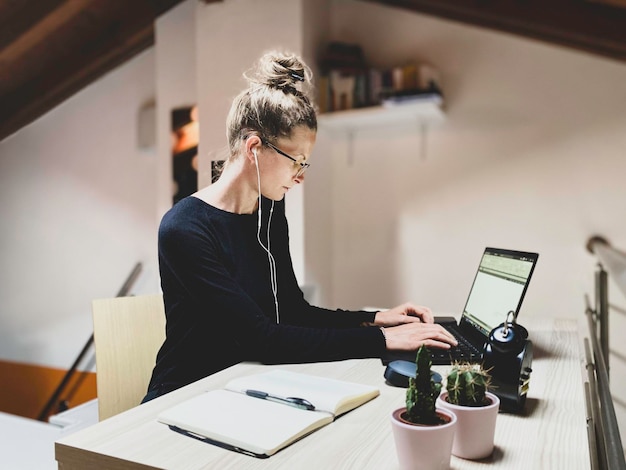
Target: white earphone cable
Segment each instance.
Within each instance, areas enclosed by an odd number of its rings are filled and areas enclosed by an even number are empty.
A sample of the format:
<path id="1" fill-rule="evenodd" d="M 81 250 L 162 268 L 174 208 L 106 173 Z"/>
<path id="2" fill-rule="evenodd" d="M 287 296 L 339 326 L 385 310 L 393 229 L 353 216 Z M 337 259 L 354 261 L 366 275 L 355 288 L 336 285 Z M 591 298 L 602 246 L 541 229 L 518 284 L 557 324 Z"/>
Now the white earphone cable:
<path id="1" fill-rule="evenodd" d="M 257 175 L 258 193 L 258 212 L 257 235 L 257 240 L 259 244 L 268 254 L 268 261 L 270 269 L 270 282 L 274 300 L 276 317 L 277 323 L 280 323 L 278 299 L 277 298 L 277 280 L 275 260 L 270 250 L 270 229 L 274 206 L 274 201 L 272 201 L 267 227 L 267 248 L 262 242 L 260 236 L 262 216 L 262 201 L 261 192 L 260 173 L 258 165 L 257 153 L 255 149 L 253 152 L 255 159 L 255 163 Z"/>

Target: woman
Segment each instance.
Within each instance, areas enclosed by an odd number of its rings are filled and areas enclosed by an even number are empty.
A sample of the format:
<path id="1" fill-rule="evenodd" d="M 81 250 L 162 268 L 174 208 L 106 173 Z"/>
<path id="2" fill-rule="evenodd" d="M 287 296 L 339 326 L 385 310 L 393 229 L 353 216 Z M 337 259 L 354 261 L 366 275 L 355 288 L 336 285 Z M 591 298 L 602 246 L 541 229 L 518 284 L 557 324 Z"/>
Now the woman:
<path id="1" fill-rule="evenodd" d="M 261 58 L 254 73 L 246 77 L 250 85 L 234 99 L 227 120 L 227 132 L 230 154 L 219 179 L 213 184 L 178 202 L 163 218 L 159 231 L 159 264 L 167 320 L 166 339 L 159 352 L 145 401 L 151 399 L 245 360 L 267 363 L 292 363 L 380 357 L 386 349 L 413 350 L 424 344 L 445 349 L 457 341 L 444 329 L 434 323 L 430 309 L 408 303 L 386 311 L 371 312 L 334 311 L 308 305 L 294 275 L 289 249 L 288 230 L 283 198 L 292 186 L 303 182 L 315 141 L 317 126 L 315 109 L 307 93 L 311 88 L 311 72 L 297 56 L 270 52 Z"/>

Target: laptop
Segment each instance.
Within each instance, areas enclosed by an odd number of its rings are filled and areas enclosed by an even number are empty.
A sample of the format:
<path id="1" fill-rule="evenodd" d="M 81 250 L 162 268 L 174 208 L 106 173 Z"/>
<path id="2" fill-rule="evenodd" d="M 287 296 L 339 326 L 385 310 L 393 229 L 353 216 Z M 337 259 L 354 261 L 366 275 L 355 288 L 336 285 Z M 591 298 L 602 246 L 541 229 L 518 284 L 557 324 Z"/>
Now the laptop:
<path id="1" fill-rule="evenodd" d="M 448 350 L 431 348 L 431 357 L 433 365 L 446 365 L 458 361 L 481 362 L 485 346 L 491 330 L 503 323 L 510 311 L 514 311 L 514 319 L 518 315 L 539 255 L 535 253 L 487 247 L 482 256 L 459 323 L 454 317 L 435 317 L 435 322 L 440 324 L 454 335 L 458 341 L 459 345 Z M 416 351 L 388 351 L 382 359 L 384 364 L 397 360 L 415 361 Z"/>

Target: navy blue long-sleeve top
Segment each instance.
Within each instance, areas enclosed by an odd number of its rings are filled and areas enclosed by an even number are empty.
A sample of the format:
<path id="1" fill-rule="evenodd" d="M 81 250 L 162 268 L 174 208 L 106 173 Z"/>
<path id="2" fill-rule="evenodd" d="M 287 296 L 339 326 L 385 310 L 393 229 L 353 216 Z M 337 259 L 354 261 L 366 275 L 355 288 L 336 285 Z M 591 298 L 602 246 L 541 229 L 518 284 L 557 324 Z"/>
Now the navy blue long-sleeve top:
<path id="1" fill-rule="evenodd" d="M 375 313 L 362 311 L 330 310 L 312 306 L 305 300 L 294 273 L 289 248 L 288 226 L 284 209 L 284 200 L 275 203 L 270 226 L 270 249 L 275 262 L 280 323 L 277 323 L 268 256 L 257 240 L 258 214 L 235 214 L 218 209 L 195 197 L 187 197 L 176 204 L 165 215 L 160 224 L 158 246 L 159 265 L 166 315 L 166 338 L 158 353 L 149 388 L 150 399 L 246 360 L 272 364 L 327 361 L 381 356 L 385 349 L 384 337 L 379 329 L 361 326 L 373 322 Z M 267 247 L 267 223 L 272 202 L 263 198 L 261 240 Z"/>

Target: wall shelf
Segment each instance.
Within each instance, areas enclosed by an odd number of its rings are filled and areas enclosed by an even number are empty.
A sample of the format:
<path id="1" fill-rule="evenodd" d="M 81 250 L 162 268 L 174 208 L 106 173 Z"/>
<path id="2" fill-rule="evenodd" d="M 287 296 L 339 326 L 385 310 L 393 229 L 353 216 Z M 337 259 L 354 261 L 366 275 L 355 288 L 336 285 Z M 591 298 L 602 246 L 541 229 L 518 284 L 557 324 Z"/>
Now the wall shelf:
<path id="1" fill-rule="evenodd" d="M 424 125 L 436 124 L 444 121 L 445 117 L 442 107 L 442 100 L 440 96 L 425 98 L 416 102 L 390 105 L 384 105 L 318 114 L 318 122 L 321 127 L 331 130 L 348 132 L 375 127 L 385 127 L 408 122 L 413 122 Z"/>

